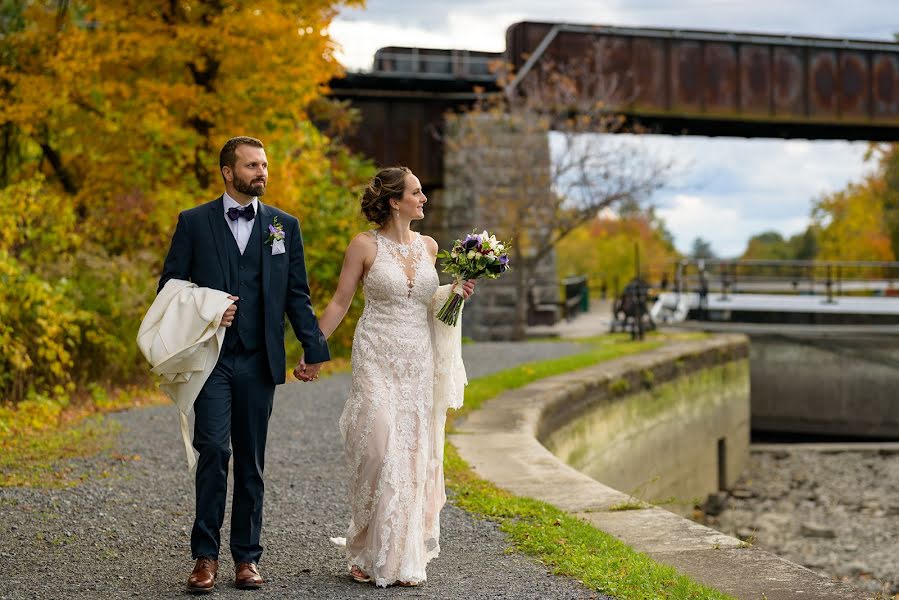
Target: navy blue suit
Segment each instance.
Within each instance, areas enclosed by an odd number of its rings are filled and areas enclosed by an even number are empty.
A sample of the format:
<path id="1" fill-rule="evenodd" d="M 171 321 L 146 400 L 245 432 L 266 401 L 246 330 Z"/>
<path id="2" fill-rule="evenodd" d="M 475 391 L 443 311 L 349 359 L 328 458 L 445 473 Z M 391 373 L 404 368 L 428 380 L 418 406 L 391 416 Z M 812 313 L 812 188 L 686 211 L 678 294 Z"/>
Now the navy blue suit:
<path id="1" fill-rule="evenodd" d="M 262 552 L 261 541 L 264 453 L 275 385 L 285 382 L 284 317 L 285 313 L 304 349 L 305 361 L 310 364 L 330 360 L 328 348 L 311 305 L 301 233 L 297 218 L 260 202 L 247 246 L 242 255 L 225 219 L 222 197 L 181 213 L 160 278 L 159 289 L 171 278 L 188 280 L 200 286 L 226 291 L 238 297 L 236 319 L 227 330 L 224 345 L 217 364 L 195 402 L 194 447 L 199 453 L 196 477 L 196 517 L 191 536 L 192 556 L 218 558 L 226 498 L 228 466 L 233 446 L 234 488 L 230 549 L 235 562 L 259 562 Z M 272 255 L 272 246 L 267 244 L 268 228 L 276 218 L 284 231 L 285 253 Z"/>

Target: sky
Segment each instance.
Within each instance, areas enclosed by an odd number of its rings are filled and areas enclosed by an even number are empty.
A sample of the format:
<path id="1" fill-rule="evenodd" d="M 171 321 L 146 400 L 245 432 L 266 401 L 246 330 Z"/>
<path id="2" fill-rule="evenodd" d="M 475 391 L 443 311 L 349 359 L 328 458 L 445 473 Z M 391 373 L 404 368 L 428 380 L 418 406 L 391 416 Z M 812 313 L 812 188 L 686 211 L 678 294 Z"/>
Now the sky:
<path id="1" fill-rule="evenodd" d="M 452 48 L 501 52 L 505 46 L 505 30 L 513 23 L 526 20 L 629 26 L 700 29 L 893 41 L 893 32 L 899 32 L 899 13 L 895 0 L 792 0 L 606 0 L 449 0 L 443 1 L 369 0 L 365 9 L 344 9 L 330 26 L 331 36 L 340 47 L 337 56 L 349 70 L 370 70 L 375 50 L 385 46 Z M 741 254 L 750 236 L 772 229 L 786 236 L 801 232 L 807 226 L 813 199 L 863 178 L 873 167 L 863 159 L 868 145 L 863 142 L 652 136 L 639 140 L 656 152 L 676 158 L 680 168 L 671 182 L 650 199 L 672 233 L 679 251 L 688 252 L 695 237 L 707 239 L 718 256 L 729 257 Z"/>

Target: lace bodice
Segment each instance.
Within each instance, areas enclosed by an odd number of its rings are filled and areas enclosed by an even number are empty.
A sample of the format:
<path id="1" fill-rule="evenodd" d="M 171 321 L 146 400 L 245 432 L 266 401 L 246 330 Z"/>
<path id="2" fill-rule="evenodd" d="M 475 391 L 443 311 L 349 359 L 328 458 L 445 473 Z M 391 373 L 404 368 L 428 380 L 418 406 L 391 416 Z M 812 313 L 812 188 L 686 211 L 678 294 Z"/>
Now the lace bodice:
<path id="1" fill-rule="evenodd" d="M 427 307 L 439 283 L 436 271 L 431 261 L 420 234 L 416 234 L 414 240 L 408 245 L 397 243 L 374 230 L 373 234 L 377 242 L 377 255 L 363 283 L 366 305 L 364 310 L 385 315 L 395 312 L 413 320 L 416 326 L 427 320 Z M 401 322 L 393 324 L 403 326 Z"/>

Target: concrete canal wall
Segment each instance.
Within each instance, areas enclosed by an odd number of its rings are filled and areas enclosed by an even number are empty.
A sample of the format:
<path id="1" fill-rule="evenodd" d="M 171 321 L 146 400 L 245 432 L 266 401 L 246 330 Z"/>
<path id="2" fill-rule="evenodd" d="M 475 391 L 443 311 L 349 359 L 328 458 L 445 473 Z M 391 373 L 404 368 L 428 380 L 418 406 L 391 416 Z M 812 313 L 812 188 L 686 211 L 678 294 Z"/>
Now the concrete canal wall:
<path id="1" fill-rule="evenodd" d="M 621 491 L 686 516 L 691 515 L 694 505 L 702 504 L 709 495 L 732 486 L 747 464 L 749 443 L 749 364 L 738 347 L 684 362 L 676 378 L 666 382 L 658 382 L 652 370 L 641 372 L 638 390 L 622 396 L 595 394 L 583 413 L 548 434 L 541 442 L 558 457 L 578 470 Z M 610 383 L 611 388 L 622 387 L 624 380 Z"/>
<path id="2" fill-rule="evenodd" d="M 838 333 L 823 331 L 819 333 L 766 334 L 751 333 L 750 359 L 752 399 L 752 426 L 754 430 L 899 439 L 899 335 Z"/>
<path id="3" fill-rule="evenodd" d="M 481 477 L 517 495 L 531 497 L 556 506 L 621 539 L 625 544 L 702 582 L 741 599 L 794 600 L 799 597 L 820 600 L 855 600 L 869 597 L 864 592 L 818 575 L 810 570 L 654 505 L 620 511 L 621 506 L 635 504 L 631 495 L 571 467 L 549 451 L 539 440 L 549 440 L 555 432 L 600 406 L 624 405 L 635 397 L 637 410 L 655 424 L 641 430 L 637 420 L 624 414 L 615 418 L 631 432 L 605 431 L 605 435 L 631 447 L 634 453 L 642 453 L 649 466 L 632 460 L 630 468 L 643 472 L 635 480 L 645 479 L 647 473 L 664 471 L 651 463 L 673 465 L 681 474 L 695 453 L 684 449 L 681 460 L 671 459 L 674 438 L 697 436 L 703 428 L 712 434 L 714 426 L 696 427 L 687 424 L 706 421 L 701 415 L 711 415 L 710 421 L 733 422 L 727 428 L 748 430 L 745 407 L 736 411 L 727 419 L 724 398 L 736 398 L 736 404 L 745 404 L 745 395 L 724 393 L 692 403 L 687 399 L 671 400 L 672 409 L 652 413 L 648 402 L 632 392 L 643 386 L 650 387 L 685 376 L 690 383 L 680 390 L 699 389 L 716 379 L 742 389 L 748 345 L 746 337 L 738 335 L 719 335 L 703 340 L 678 343 L 544 380 L 501 394 L 459 422 L 450 440 L 470 466 Z M 716 448 L 712 455 L 717 458 L 717 440 L 729 434 L 715 432 Z M 666 422 L 678 434 L 669 437 Z M 697 443 L 701 453 L 709 451 L 704 443 Z M 618 460 L 629 460 L 626 452 L 619 452 Z M 731 440 L 733 455 L 739 446 Z M 726 368 L 715 375 L 715 367 Z"/>

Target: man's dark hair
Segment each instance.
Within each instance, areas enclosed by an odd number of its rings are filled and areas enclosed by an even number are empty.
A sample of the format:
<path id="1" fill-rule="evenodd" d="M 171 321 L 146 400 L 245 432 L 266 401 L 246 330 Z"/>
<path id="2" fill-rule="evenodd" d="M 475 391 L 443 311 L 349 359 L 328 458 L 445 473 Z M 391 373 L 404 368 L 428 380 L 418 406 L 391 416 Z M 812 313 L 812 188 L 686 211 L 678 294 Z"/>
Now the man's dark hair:
<path id="1" fill-rule="evenodd" d="M 242 145 L 247 145 L 264 149 L 263 143 L 258 139 L 246 136 L 238 136 L 228 140 L 222 148 L 220 152 L 220 171 L 224 166 L 228 166 L 233 170 L 236 164 L 236 148 Z"/>

